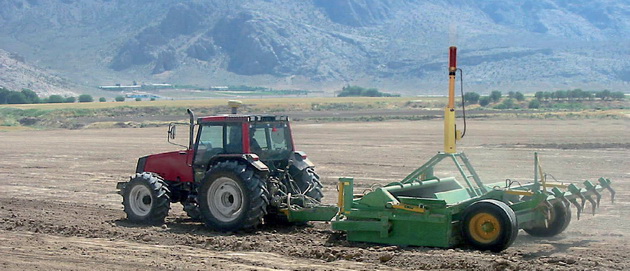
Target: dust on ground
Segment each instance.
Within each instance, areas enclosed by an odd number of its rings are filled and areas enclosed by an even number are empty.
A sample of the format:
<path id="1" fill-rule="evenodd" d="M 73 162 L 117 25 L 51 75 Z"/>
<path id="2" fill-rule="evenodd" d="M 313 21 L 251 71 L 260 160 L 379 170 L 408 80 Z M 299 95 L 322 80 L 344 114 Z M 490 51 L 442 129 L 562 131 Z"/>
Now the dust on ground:
<path id="1" fill-rule="evenodd" d="M 618 198 L 613 206 L 606 192 L 596 216 L 584 213 L 579 221 L 575 219 L 564 233 L 552 238 L 534 238 L 521 231 L 513 246 L 500 253 L 483 252 L 465 248 L 444 249 L 419 247 L 404 247 L 347 242 L 342 233 L 333 231 L 327 223 L 312 223 L 308 226 L 262 227 L 251 233 L 226 234 L 212 231 L 188 219 L 179 204 L 174 204 L 165 224 L 157 228 L 128 224 L 122 211 L 121 198 L 115 191 L 116 182 L 125 181 L 134 172 L 137 158 L 148 154 L 175 150 L 179 148 L 165 142 L 166 128 L 23 131 L 1 133 L 2 158 L 0 162 L 0 251 L 0 270 L 91 270 L 168 269 L 323 270 L 456 269 L 479 270 L 624 270 L 630 268 L 630 218 L 630 197 L 630 136 L 630 121 L 623 119 L 569 120 L 469 120 L 465 138 L 457 147 L 466 153 L 485 182 L 498 182 L 508 178 L 522 182 L 531 181 L 533 174 L 533 152 L 538 152 L 545 170 L 562 180 L 579 182 L 604 176 L 612 179 Z M 358 123 L 294 123 L 293 130 L 297 148 L 306 152 L 315 163 L 325 186 L 325 203 L 335 204 L 337 177 L 354 176 L 357 192 L 401 179 L 442 149 L 442 122 L 438 120 Z M 449 173 L 449 169 L 438 169 L 436 173 Z"/>

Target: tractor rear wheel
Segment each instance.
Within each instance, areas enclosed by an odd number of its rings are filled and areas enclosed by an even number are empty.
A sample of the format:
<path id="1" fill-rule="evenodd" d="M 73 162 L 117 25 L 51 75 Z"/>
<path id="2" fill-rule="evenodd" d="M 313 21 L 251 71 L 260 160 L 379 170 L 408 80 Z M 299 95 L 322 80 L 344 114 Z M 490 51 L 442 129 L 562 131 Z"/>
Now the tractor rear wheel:
<path id="1" fill-rule="evenodd" d="M 514 241 L 518 233 L 518 226 L 516 216 L 513 210 L 503 202 L 495 200 L 481 200 L 467 207 L 464 211 L 462 229 L 465 241 L 474 247 L 480 250 L 489 250 L 495 252 L 501 251 L 509 247 Z"/>
<path id="2" fill-rule="evenodd" d="M 202 220 L 207 226 L 220 231 L 229 231 L 248 230 L 253 228 L 260 224 L 267 208 L 269 195 L 263 180 L 252 168 L 244 163 L 237 161 L 226 161 L 214 165 L 206 174 L 198 190 L 198 202 Z"/>
<path id="3" fill-rule="evenodd" d="M 145 172 L 141 173 L 137 173 L 126 185 L 123 191 L 123 200 L 124 210 L 127 215 L 128 220 L 137 223 L 156 225 L 163 224 L 170 208 L 170 201 L 169 192 L 167 185 L 161 177 Z"/>
<path id="4" fill-rule="evenodd" d="M 565 203 L 561 201 L 556 201 L 552 206 L 550 210 L 550 218 L 546 226 L 543 222 L 535 224 L 535 226 L 524 229 L 529 235 L 537 237 L 549 237 L 554 236 L 561 233 L 567 228 L 570 223 L 571 219 L 571 211 L 569 206 Z"/>
<path id="5" fill-rule="evenodd" d="M 319 202 L 320 202 L 323 197 L 322 186 L 319 175 L 316 174 L 313 168 L 305 168 L 296 179 L 296 182 L 302 193 L 311 198 Z"/>
<path id="6" fill-rule="evenodd" d="M 313 168 L 307 168 L 294 175 L 290 176 L 295 182 L 299 191 L 295 191 L 290 187 L 288 192 L 294 194 L 303 194 L 312 199 L 318 203 L 321 203 L 321 199 L 323 198 L 322 187 L 319 176 L 315 172 Z M 265 224 L 270 225 L 280 225 L 284 226 L 291 225 L 306 225 L 308 222 L 289 222 L 287 216 L 283 213 L 279 211 L 277 206 L 272 206 L 269 211 L 269 212 L 264 218 Z"/>

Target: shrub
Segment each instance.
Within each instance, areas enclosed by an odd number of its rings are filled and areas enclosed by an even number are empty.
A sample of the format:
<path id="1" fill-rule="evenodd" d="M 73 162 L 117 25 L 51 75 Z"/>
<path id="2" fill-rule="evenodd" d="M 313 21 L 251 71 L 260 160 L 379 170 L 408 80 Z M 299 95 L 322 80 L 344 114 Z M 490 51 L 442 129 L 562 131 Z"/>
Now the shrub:
<path id="1" fill-rule="evenodd" d="M 611 98 L 617 100 L 621 100 L 625 99 L 625 94 L 623 92 L 619 91 L 617 92 L 612 92 L 610 95 Z"/>
<path id="2" fill-rule="evenodd" d="M 64 102 L 64 98 L 60 95 L 50 95 L 48 98 L 48 103 L 62 103 Z"/>
<path id="3" fill-rule="evenodd" d="M 0 104 L 5 104 L 7 103 L 7 99 L 8 95 L 10 92 L 10 90 L 3 88 L 5 87 L 0 87 Z"/>
<path id="4" fill-rule="evenodd" d="M 24 104 L 29 103 L 28 98 L 21 92 L 13 92 L 13 91 L 9 93 L 7 97 L 7 103 L 10 104 Z"/>
<path id="5" fill-rule="evenodd" d="M 76 102 L 76 98 L 71 96 L 72 97 L 69 97 L 65 98 L 64 102 L 67 103 L 72 103 Z"/>
<path id="6" fill-rule="evenodd" d="M 502 93 L 499 91 L 492 91 L 490 95 L 490 97 L 491 101 L 495 103 L 499 101 L 500 101 L 501 97 L 502 97 Z"/>
<path id="7" fill-rule="evenodd" d="M 356 97 L 360 96 L 367 97 L 398 97 L 401 95 L 395 94 L 384 93 L 379 91 L 375 88 L 368 88 L 368 89 L 358 86 L 352 86 L 348 85 L 348 86 L 343 87 L 341 92 L 336 96 L 341 97 Z"/>
<path id="8" fill-rule="evenodd" d="M 142 101 L 142 98 L 137 97 L 136 99 L 135 97 L 135 101 Z"/>
<path id="9" fill-rule="evenodd" d="M 495 106 L 494 108 L 499 109 L 511 109 L 515 107 L 514 104 L 514 100 L 511 98 L 507 98 L 509 99 L 505 99 L 502 103 Z"/>
<path id="10" fill-rule="evenodd" d="M 99 102 L 106 102 L 106 98 L 104 97 L 100 97 L 99 100 Z"/>
<path id="11" fill-rule="evenodd" d="M 517 92 L 514 94 L 514 98 L 518 101 L 524 101 L 525 99 L 525 98 L 524 94 L 520 92 Z"/>
<path id="12" fill-rule="evenodd" d="M 478 93 L 472 92 L 468 92 L 464 94 L 464 101 L 465 101 L 470 104 L 477 104 L 479 101 L 480 96 Z"/>
<path id="13" fill-rule="evenodd" d="M 555 93 L 555 97 L 557 101 L 558 100 L 564 99 L 568 97 L 568 92 L 564 90 L 558 90 L 553 93 Z"/>
<path id="14" fill-rule="evenodd" d="M 125 101 L 125 97 L 123 96 L 116 96 L 115 99 L 116 102 L 121 102 Z"/>
<path id="15" fill-rule="evenodd" d="M 40 103 L 41 101 L 35 92 L 29 89 L 23 89 L 19 92 L 10 90 L 2 87 L 0 87 L 0 104 L 21 104 Z"/>
<path id="16" fill-rule="evenodd" d="M 40 103 L 41 101 L 38 95 L 33 91 L 29 89 L 24 88 L 21 92 L 26 98 L 27 99 L 27 103 Z"/>
<path id="17" fill-rule="evenodd" d="M 93 102 L 94 100 L 92 96 L 87 94 L 83 94 L 79 96 L 78 101 L 81 102 Z"/>
<path id="18" fill-rule="evenodd" d="M 491 100 L 490 97 L 486 96 L 479 98 L 479 102 L 480 106 L 485 106 L 489 105 Z"/>
<path id="19" fill-rule="evenodd" d="M 611 94 L 612 93 L 608 90 L 602 90 L 604 91 L 597 92 L 595 95 L 596 97 L 602 99 L 600 100 L 605 100 L 609 98 Z"/>
<path id="20" fill-rule="evenodd" d="M 533 109 L 541 108 L 540 107 L 541 104 L 539 100 L 535 99 L 533 100 L 531 100 L 528 105 L 528 108 Z"/>

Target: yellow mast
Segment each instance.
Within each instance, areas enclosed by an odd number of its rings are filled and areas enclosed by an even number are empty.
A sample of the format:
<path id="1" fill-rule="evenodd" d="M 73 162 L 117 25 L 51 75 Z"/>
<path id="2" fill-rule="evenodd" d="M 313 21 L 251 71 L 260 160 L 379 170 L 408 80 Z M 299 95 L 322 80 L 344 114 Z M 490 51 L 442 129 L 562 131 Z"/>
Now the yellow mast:
<path id="1" fill-rule="evenodd" d="M 448 104 L 444 112 L 444 153 L 456 153 L 456 140 L 459 140 L 461 137 L 461 132 L 456 130 L 455 117 L 455 79 L 457 67 L 456 66 L 456 55 L 457 49 L 454 45 L 449 48 L 449 87 Z"/>

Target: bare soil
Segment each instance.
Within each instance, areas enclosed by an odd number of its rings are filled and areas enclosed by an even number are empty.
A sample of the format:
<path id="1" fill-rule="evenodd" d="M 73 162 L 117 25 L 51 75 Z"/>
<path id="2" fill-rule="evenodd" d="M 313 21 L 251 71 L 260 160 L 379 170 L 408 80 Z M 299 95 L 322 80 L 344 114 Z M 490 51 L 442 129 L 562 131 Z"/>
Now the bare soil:
<path id="1" fill-rule="evenodd" d="M 575 218 L 564 233 L 551 238 L 534 238 L 522 231 L 513 246 L 500 253 L 481 252 L 464 247 L 451 249 L 392 246 L 347 242 L 343 234 L 332 230 L 328 223 L 312 223 L 308 226 L 262 227 L 252 233 L 226 234 L 212 231 L 188 219 L 179 204 L 173 204 L 167 222 L 158 228 L 127 223 L 115 184 L 126 179 L 134 172 L 137 158 L 148 154 L 175 150 L 179 147 L 166 143 L 166 128 L 91 129 L 5 132 L 1 134 L 0 189 L 0 270 L 136 270 L 159 269 L 194 270 L 385 270 L 395 269 L 482 270 L 630 270 L 630 158 L 630 122 L 626 119 L 568 120 L 469 120 L 466 136 L 458 148 L 466 153 L 485 182 L 497 182 L 508 179 L 529 183 L 533 177 L 533 152 L 539 152 L 545 170 L 560 180 L 579 182 L 604 176 L 611 179 L 617 192 L 615 204 L 611 204 L 609 194 L 605 193 L 596 215 L 582 214 L 580 221 Z M 355 177 L 356 192 L 399 180 L 442 149 L 442 122 L 438 120 L 357 123 L 293 123 L 296 146 L 306 152 L 315 163 L 325 186 L 325 203 L 335 204 L 337 178 L 342 176 Z M 450 174 L 446 168 L 436 173 Z"/>

